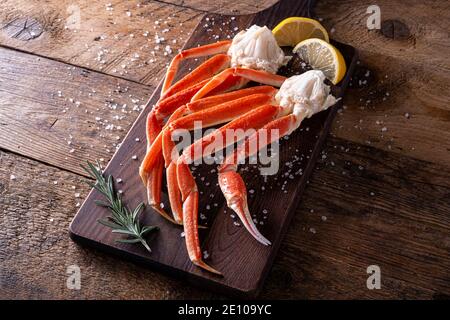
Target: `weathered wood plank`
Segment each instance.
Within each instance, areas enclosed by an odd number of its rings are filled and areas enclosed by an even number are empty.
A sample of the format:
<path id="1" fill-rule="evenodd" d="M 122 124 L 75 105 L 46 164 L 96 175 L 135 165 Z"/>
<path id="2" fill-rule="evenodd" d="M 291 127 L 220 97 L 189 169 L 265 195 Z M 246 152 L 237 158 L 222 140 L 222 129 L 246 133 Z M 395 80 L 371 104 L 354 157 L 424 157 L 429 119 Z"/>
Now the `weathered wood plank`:
<path id="1" fill-rule="evenodd" d="M 38 0 L 27 1 L 5 0 L 0 3 L 0 44 L 70 63 L 94 70 L 156 86 L 163 75 L 166 64 L 182 46 L 204 13 L 162 2 L 150 1 L 139 1 L 107 0 L 95 1 L 79 0 L 48 1 L 44 4 Z M 27 20 L 41 25 L 42 33 L 38 36 L 25 41 L 11 30 L 10 24 L 19 24 Z M 171 47 L 165 51 L 166 46 Z"/>
<path id="2" fill-rule="evenodd" d="M 448 31 L 450 23 L 447 18 L 450 13 L 450 9 L 446 1 L 440 1 L 424 2 L 419 0 L 403 1 L 394 1 L 382 0 L 375 3 L 380 7 L 381 21 L 392 20 L 398 20 L 408 27 L 410 35 L 405 39 L 394 39 L 384 36 L 380 30 L 367 30 L 367 19 L 371 16 L 367 12 L 367 8 L 374 3 L 368 0 L 360 1 L 345 0 L 337 2 L 330 0 L 317 1 L 315 13 L 322 21 L 327 30 L 333 30 L 332 37 L 338 40 L 358 47 L 363 53 L 367 52 L 376 55 L 380 54 L 397 58 L 414 66 L 418 65 L 425 68 L 434 69 L 443 72 L 449 70 L 448 55 L 450 40 L 448 36 Z"/>
<path id="3" fill-rule="evenodd" d="M 346 298 L 390 298 L 429 299 L 450 295 L 450 238 L 449 234 L 450 220 L 450 170 L 442 166 L 406 157 L 338 139 L 329 139 L 323 154 L 323 158 L 313 176 L 281 248 L 280 253 L 262 297 L 293 298 L 322 298 L 327 299 Z M 366 286 L 367 275 L 366 268 L 370 265 L 378 265 L 381 269 L 382 290 L 368 290 Z"/>
<path id="4" fill-rule="evenodd" d="M 162 236 L 154 241 L 152 253 L 143 252 L 140 248 L 132 247 L 117 243 L 105 229 L 95 224 L 96 220 L 104 216 L 104 211 L 94 203 L 99 195 L 95 190 L 88 196 L 70 226 L 70 231 L 74 240 L 101 248 L 114 254 L 146 263 L 174 275 L 180 275 L 192 282 L 214 290 L 244 296 L 254 296 L 259 292 L 274 259 L 291 217 L 295 210 L 322 146 L 338 107 L 337 106 L 304 121 L 301 129 L 290 135 L 275 161 L 283 163 L 293 161 L 291 172 L 276 170 L 276 174 L 266 181 L 267 191 L 253 190 L 263 183 L 263 177 L 258 173 L 252 174 L 247 186 L 250 190 L 249 211 L 262 217 L 264 210 L 273 212 L 260 231 L 272 242 L 272 246 L 261 246 L 244 230 L 236 231 L 223 206 L 223 197 L 217 185 L 216 176 L 210 172 L 217 167 L 204 165 L 197 168 L 196 173 L 201 175 L 198 180 L 199 188 L 199 213 L 209 217 L 208 228 L 203 230 L 201 238 L 203 252 L 208 252 L 208 258 L 212 266 L 222 273 L 224 277 L 218 277 L 194 266 L 189 259 L 185 249 L 185 240 L 180 235 L 180 228 L 164 220 L 153 209 L 149 209 L 145 219 L 146 224 L 159 226 Z M 203 25 L 214 20 L 216 32 L 220 32 L 221 39 L 238 30 L 242 30 L 255 23 L 272 27 L 291 14 L 309 15 L 309 1 L 294 2 L 285 0 L 275 6 L 255 15 L 233 19 L 218 15 L 209 15 L 203 19 L 186 45 L 187 49 L 210 42 L 209 36 L 203 32 Z M 144 158 L 146 147 L 135 143 L 135 137 L 145 140 L 146 109 L 139 117 L 116 154 L 108 165 L 106 173 L 118 175 L 127 183 L 121 188 L 132 204 L 141 202 L 145 197 L 146 191 L 137 174 L 139 162 L 133 160 L 131 155 L 135 155 L 139 160 Z M 342 52 L 349 67 L 344 80 L 332 88 L 335 96 L 341 98 L 356 64 L 356 53 L 353 48 L 339 43 L 335 44 Z M 195 68 L 195 61 L 189 61 L 179 74 L 186 74 L 190 68 Z M 276 187 L 286 173 L 292 175 L 292 179 L 288 179 L 282 187 Z M 158 97 L 158 91 L 148 104 L 156 104 Z M 210 185 L 206 184 L 206 177 L 211 178 Z M 276 204 L 281 198 L 284 205 Z M 293 180 L 295 173 L 299 179 Z"/>
<path id="5" fill-rule="evenodd" d="M 155 88 L 89 71 L 85 69 L 7 49 L 0 47 L 0 147 L 77 173 L 84 174 L 79 165 L 87 160 L 103 159 L 107 163 Z"/>
<path id="6" fill-rule="evenodd" d="M 68 226 L 77 209 L 76 205 L 86 196 L 89 190 L 84 178 L 13 154 L 0 151 L 0 261 L 0 298 L 5 299 L 141 299 L 211 298 L 215 297 L 209 293 L 187 286 L 182 282 L 125 261 L 121 261 L 95 250 L 82 248 L 69 239 L 67 232 Z M 69 290 L 66 285 L 67 277 L 67 268 L 72 265 L 79 265 L 81 272 L 81 290 Z"/>
<path id="7" fill-rule="evenodd" d="M 412 2 L 414 10 L 409 10 L 409 5 L 396 4 L 394 8 L 390 2 L 385 1 L 380 3 L 383 19 L 401 17 L 411 29 L 412 38 L 405 40 L 395 40 L 386 38 L 378 31 L 368 31 L 365 25 L 366 12 L 369 2 L 355 5 L 350 1 L 342 1 L 337 4 L 321 1 L 318 5 L 317 12 L 329 30 L 334 30 L 332 36 L 342 41 L 352 43 L 357 47 L 362 49 L 362 60 L 371 70 L 368 85 L 361 89 L 352 91 L 345 100 L 348 110 L 334 126 L 333 133 L 339 137 L 412 156 L 424 160 L 433 161 L 444 164 L 448 162 L 449 140 L 448 86 L 449 81 L 447 56 L 449 49 L 445 16 L 449 9 L 440 2 L 423 10 L 420 2 Z M 163 70 L 157 71 L 154 67 L 160 68 L 161 62 L 155 59 L 155 63 L 130 70 L 124 76 L 135 75 L 140 72 L 162 75 Z M 155 20 L 171 12 L 160 3 L 161 8 L 152 12 Z M 12 3 L 4 2 L 5 12 L 9 12 L 5 21 L 13 19 L 14 11 L 9 10 Z M 424 19 L 425 27 L 421 28 L 417 25 L 416 12 L 420 11 Z M 72 38 L 78 45 L 83 38 L 80 32 L 74 33 L 69 29 Z M 51 56 L 55 50 L 46 43 L 42 45 L 48 52 L 41 52 Z M 144 17 L 129 17 L 124 14 L 119 16 L 127 24 L 131 18 L 140 19 Z M 116 44 L 104 42 L 103 48 L 117 48 Z M 114 36 L 92 42 L 115 41 Z M 438 19 L 425 19 L 427 14 L 438 15 Z M 117 7 L 113 4 L 116 11 L 126 11 L 119 3 Z M 25 47 L 27 42 L 10 39 Z M 184 33 L 181 26 L 174 26 L 173 30 L 179 30 Z M 103 68 L 99 60 L 97 65 L 90 68 Z M 64 50 L 73 53 L 65 43 Z M 141 47 L 137 44 L 130 44 L 130 48 Z M 65 2 L 57 2 L 56 6 L 64 6 Z M 330 6 L 336 9 L 338 14 L 329 10 Z M 102 8 L 101 13 L 112 13 Z M 81 11 L 98 9 L 89 7 Z M 172 38 L 170 32 L 163 37 Z M 156 83 L 160 76 L 151 79 Z M 35 5 L 28 3 L 23 8 Z M 90 52 L 101 52 L 93 48 Z M 72 61 L 82 65 L 81 61 Z M 97 16 L 100 22 L 102 16 Z M 147 40 L 152 39 L 150 34 Z"/>
<path id="8" fill-rule="evenodd" d="M 328 29 L 335 28 L 332 37 L 362 49 L 362 63 L 367 65 L 380 80 L 387 75 L 386 83 L 375 82 L 360 90 L 352 90 L 345 102 L 348 108 L 335 125 L 334 134 L 342 138 L 360 142 L 371 141 L 371 145 L 397 153 L 385 152 L 336 139 L 330 139 L 326 162 L 314 175 L 281 249 L 262 296 L 269 298 L 366 298 L 370 297 L 395 298 L 428 298 L 449 295 L 447 270 L 449 251 L 448 228 L 448 158 L 444 157 L 448 138 L 448 77 L 447 20 L 441 18 L 448 15 L 445 1 L 436 1 L 429 7 L 414 0 L 407 3 L 380 1 L 383 18 L 406 18 L 414 37 L 404 42 L 385 39 L 379 34 L 365 30 L 365 11 L 370 2 L 318 0 L 317 12 Z M 14 155 L 1 153 L 0 196 L 2 259 L 0 289 L 2 297 L 37 298 L 161 298 L 212 297 L 186 285 L 126 262 L 121 262 L 101 253 L 80 248 L 69 241 L 65 230 L 76 210 L 74 206 L 80 199 L 74 197 L 78 190 L 83 198 L 87 190 L 78 177 Z M 14 106 L 38 105 L 26 115 L 35 124 L 49 127 L 55 119 L 51 115 L 59 110 L 49 106 L 59 105 L 51 99 L 41 104 L 35 101 L 46 81 L 42 72 L 42 79 L 34 76 L 34 92 L 15 96 Z M 83 281 L 80 293 L 65 290 L 66 266 L 81 261 Z M 370 264 L 379 264 L 382 271 L 382 291 L 370 291 L 365 288 L 366 275 L 365 268 Z M 19 173 L 25 177 L 22 186 L 14 186 L 9 175 L 14 174 L 20 179 Z M 89 138 L 96 148 L 115 140 L 112 136 L 99 144 L 97 138 Z M 61 190 L 63 181 L 73 182 L 77 189 Z M 378 125 L 374 121 L 385 120 L 385 113 L 396 122 Z M 42 51 L 45 55 L 62 50 L 53 43 L 51 48 Z M 381 130 L 385 125 L 388 130 L 385 135 L 395 132 L 390 138 L 381 138 Z M 363 110 L 358 109 L 369 99 L 377 101 Z M 8 83 L 8 90 L 24 90 L 25 82 L 16 88 Z M 90 153 L 92 158 L 107 157 L 109 153 Z M 15 139 L 11 126 L 9 133 L 0 140 Z M 431 161 L 436 164 L 414 160 L 401 154 Z M 14 6 L 25 12 L 27 7 L 14 1 Z M 370 92 L 378 87 L 381 92 L 374 98 Z M 346 146 L 334 154 L 335 144 Z M 109 287 L 110 279 L 117 279 L 118 285 Z M 76 44 L 76 33 L 70 33 L 71 42 Z M 109 109 L 102 109 L 93 111 L 109 114 Z M 27 136 L 22 126 L 18 135 Z M 109 289 L 100 292 L 95 289 L 101 286 Z M 73 119 L 73 129 L 81 124 Z M 62 134 L 61 147 L 65 142 L 66 134 Z M 406 112 L 411 114 L 410 120 L 403 117 Z M 0 130 L 5 126 L 0 115 Z M 9 77 L 18 81 L 25 76 Z M 101 105 L 105 102 L 100 98 L 95 103 Z M 87 139 L 74 136 L 73 141 Z M 9 7 L 12 1 L 0 3 Z M 366 168 L 361 171 L 355 167 L 360 165 Z M 127 99 L 120 99 L 121 103 L 130 103 Z M 36 235 L 24 236 L 26 231 Z M 386 91 L 390 93 L 383 102 Z M 67 156 L 64 150 L 61 160 Z M 6 11 L 0 10 L 2 18 Z"/>
<path id="9" fill-rule="evenodd" d="M 175 5 L 197 10 L 206 11 L 211 13 L 228 14 L 249 14 L 258 12 L 263 10 L 275 4 L 279 0 L 261 0 L 257 1 L 251 0 L 216 0 L 212 1 L 192 0 L 163 0 L 163 2 L 171 3 Z"/>
<path id="10" fill-rule="evenodd" d="M 448 270 L 450 266 L 449 203 L 450 185 L 447 178 L 450 172 L 440 166 L 336 139 L 330 139 L 324 153 L 327 157 L 319 164 L 305 193 L 304 200 L 295 215 L 260 298 L 429 298 L 450 295 Z M 80 177 L 16 155 L 0 152 L 0 209 L 2 216 L 0 227 L 1 251 L 0 290 L 2 298 L 61 298 L 76 299 L 95 298 L 99 299 L 120 298 L 128 299 L 154 298 L 159 299 L 208 298 L 217 297 L 150 270 L 90 249 L 83 249 L 68 239 L 66 229 L 76 210 L 76 206 L 89 190 Z M 372 264 L 380 265 L 382 275 L 382 290 L 368 290 L 366 286 L 366 267 Z M 68 290 L 66 286 L 66 268 L 74 263 L 81 267 L 82 285 L 80 291 Z"/>
<path id="11" fill-rule="evenodd" d="M 448 165 L 450 158 L 450 109 L 448 105 L 450 88 L 450 66 L 448 59 L 450 52 L 450 39 L 448 35 L 450 7 L 446 1 L 436 1 L 431 5 L 422 1 L 378 1 L 377 5 L 381 8 L 381 20 L 397 20 L 408 26 L 410 35 L 405 39 L 394 39 L 386 37 L 378 30 L 368 31 L 366 21 L 369 16 L 366 11 L 372 1 L 319 1 L 316 10 L 317 16 L 321 17 L 328 30 L 333 30 L 332 37 L 340 41 L 351 44 L 360 50 L 361 66 L 359 77 L 362 83 L 355 82 L 359 89 L 349 90 L 344 103 L 348 108 L 336 122 L 332 131 L 337 137 L 393 151 L 427 161 Z"/>

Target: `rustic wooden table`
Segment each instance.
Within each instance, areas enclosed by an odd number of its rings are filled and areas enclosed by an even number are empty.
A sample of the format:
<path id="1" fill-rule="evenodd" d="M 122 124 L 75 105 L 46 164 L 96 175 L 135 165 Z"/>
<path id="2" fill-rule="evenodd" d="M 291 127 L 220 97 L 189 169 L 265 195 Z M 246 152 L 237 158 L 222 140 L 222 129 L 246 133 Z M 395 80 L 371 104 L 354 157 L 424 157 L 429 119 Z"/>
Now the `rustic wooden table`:
<path id="1" fill-rule="evenodd" d="M 68 225 L 89 190 L 79 163 L 99 158 L 106 164 L 161 78 L 166 65 L 205 13 L 212 12 L 239 14 L 258 11 L 272 5 L 276 0 L 228 0 L 102 1 L 68 0 L 3 0 L 0 6 L 0 298 L 65 299 L 141 298 L 153 299 L 213 298 L 218 296 L 148 269 L 75 244 L 68 237 Z M 318 1 L 315 11 L 334 39 L 358 47 L 361 57 L 353 87 L 349 89 L 326 146 L 275 262 L 260 298 L 450 298 L 450 155 L 449 24 L 450 8 L 447 1 L 376 1 L 381 9 L 382 30 L 367 30 L 367 8 L 373 1 Z M 71 290 L 66 287 L 67 267 L 76 264 L 81 268 L 81 290 Z M 381 290 L 368 290 L 366 269 L 371 264 L 381 268 Z M 156 44 L 155 35 L 166 38 L 163 44 Z"/>

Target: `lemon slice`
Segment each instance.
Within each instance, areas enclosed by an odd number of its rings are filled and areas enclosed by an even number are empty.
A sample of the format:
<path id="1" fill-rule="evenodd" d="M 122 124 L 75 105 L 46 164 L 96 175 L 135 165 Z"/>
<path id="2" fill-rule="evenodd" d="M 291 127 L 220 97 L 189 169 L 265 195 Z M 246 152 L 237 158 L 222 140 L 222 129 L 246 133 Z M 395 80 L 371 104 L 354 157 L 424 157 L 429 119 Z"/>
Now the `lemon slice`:
<path id="1" fill-rule="evenodd" d="M 335 84 L 342 80 L 346 72 L 346 66 L 345 61 L 341 53 L 334 46 L 323 40 L 314 38 L 305 40 L 297 44 L 293 50 L 293 52 L 298 54 L 300 58 L 314 69 L 321 70 L 330 81 Z"/>
<path id="2" fill-rule="evenodd" d="M 329 38 L 327 33 L 324 27 L 317 21 L 313 19 L 302 17 L 291 17 L 284 20 L 277 25 L 272 31 L 277 42 L 279 46 L 289 46 L 293 47 L 303 40 L 311 38 L 317 38 L 322 39 L 327 42 L 329 42 Z"/>

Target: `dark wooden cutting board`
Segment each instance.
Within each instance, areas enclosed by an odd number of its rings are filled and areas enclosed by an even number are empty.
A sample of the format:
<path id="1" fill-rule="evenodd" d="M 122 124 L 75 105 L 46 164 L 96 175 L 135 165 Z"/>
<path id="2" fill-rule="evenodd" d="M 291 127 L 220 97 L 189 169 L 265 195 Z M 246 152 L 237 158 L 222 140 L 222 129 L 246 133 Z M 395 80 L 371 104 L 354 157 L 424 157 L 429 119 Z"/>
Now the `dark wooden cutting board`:
<path id="1" fill-rule="evenodd" d="M 139 245 L 120 244 L 114 241 L 118 236 L 111 233 L 109 229 L 97 223 L 98 218 L 103 218 L 109 214 L 106 210 L 95 205 L 94 200 L 103 198 L 95 189 L 89 194 L 70 226 L 71 237 L 80 243 L 90 245 L 133 261 L 146 264 L 165 272 L 186 279 L 194 284 L 231 294 L 243 296 L 255 296 L 261 288 L 271 266 L 290 221 L 301 198 L 302 194 L 341 101 L 335 106 L 305 121 L 299 130 L 283 141 L 280 146 L 280 169 L 278 174 L 265 178 L 260 175 L 257 166 L 243 166 L 243 176 L 249 191 L 249 209 L 257 220 L 259 230 L 272 242 L 272 246 L 266 247 L 256 242 L 231 214 L 217 185 L 217 173 L 210 173 L 216 166 L 201 165 L 194 171 L 200 191 L 200 212 L 204 218 L 199 222 L 209 228 L 200 231 L 203 250 L 208 252 L 207 262 L 223 273 L 223 277 L 215 276 L 192 265 L 188 258 L 181 227 L 175 226 L 165 220 L 148 207 L 142 215 L 142 222 L 148 225 L 157 225 L 160 229 L 159 233 L 149 242 L 153 252 L 149 253 Z M 291 0 L 283 0 L 272 7 L 256 14 L 240 16 L 206 15 L 199 24 L 184 47 L 189 48 L 223 39 L 253 24 L 266 25 L 271 29 L 283 19 L 290 16 L 311 16 L 312 1 Z M 146 151 L 145 122 L 148 113 L 159 98 L 160 87 L 158 88 L 131 129 L 106 169 L 106 173 L 124 181 L 117 188 L 123 190 L 124 200 L 132 207 L 146 200 L 146 192 L 137 171 Z M 352 47 L 334 42 L 346 60 L 348 70 L 344 79 L 338 86 L 333 88 L 334 95 L 341 97 L 348 83 L 356 61 L 356 52 Z M 190 60 L 183 64 L 180 72 L 181 76 L 197 65 L 199 61 Z M 133 154 L 137 156 L 137 160 L 132 159 Z"/>

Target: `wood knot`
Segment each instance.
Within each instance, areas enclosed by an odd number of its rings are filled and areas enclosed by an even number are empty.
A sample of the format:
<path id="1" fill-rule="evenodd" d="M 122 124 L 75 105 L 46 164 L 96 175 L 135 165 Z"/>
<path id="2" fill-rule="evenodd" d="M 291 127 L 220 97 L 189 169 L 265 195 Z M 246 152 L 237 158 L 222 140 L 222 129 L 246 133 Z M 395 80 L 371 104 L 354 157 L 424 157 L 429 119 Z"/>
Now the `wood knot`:
<path id="1" fill-rule="evenodd" d="M 406 39 L 410 37 L 410 31 L 408 26 L 402 22 L 397 20 L 386 20 L 381 23 L 381 32 L 385 37 L 396 40 L 402 40 Z"/>
<path id="2" fill-rule="evenodd" d="M 2 28 L 5 33 L 10 37 L 24 41 L 32 40 L 40 36 L 43 32 L 43 28 L 41 24 L 36 20 L 28 17 L 22 18 L 17 18 L 5 24 Z"/>

